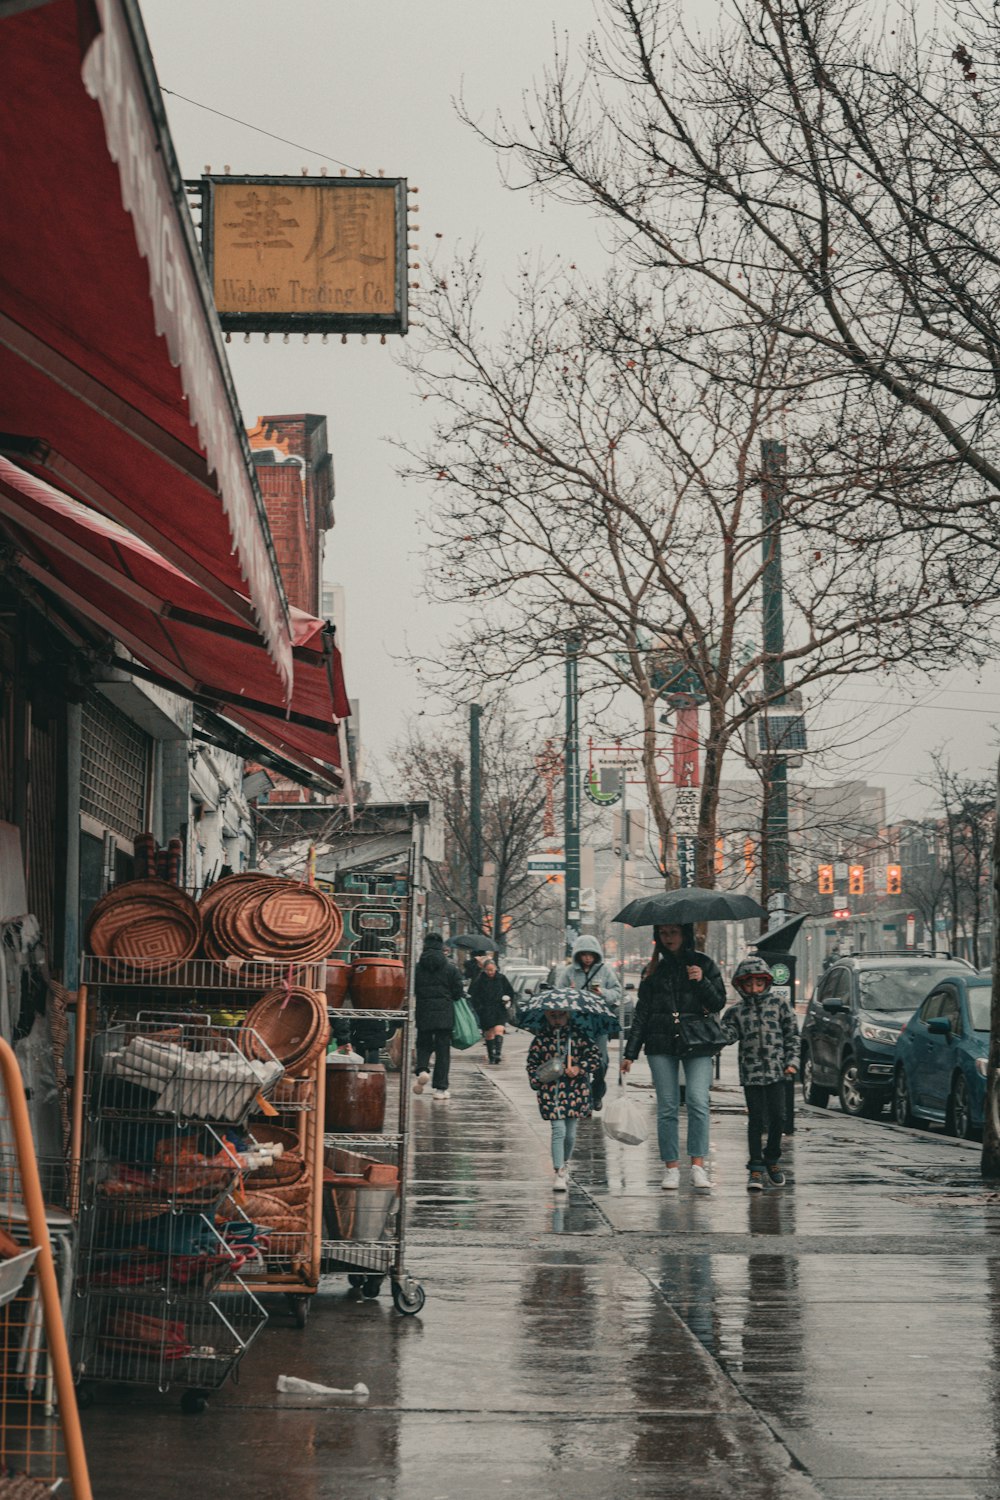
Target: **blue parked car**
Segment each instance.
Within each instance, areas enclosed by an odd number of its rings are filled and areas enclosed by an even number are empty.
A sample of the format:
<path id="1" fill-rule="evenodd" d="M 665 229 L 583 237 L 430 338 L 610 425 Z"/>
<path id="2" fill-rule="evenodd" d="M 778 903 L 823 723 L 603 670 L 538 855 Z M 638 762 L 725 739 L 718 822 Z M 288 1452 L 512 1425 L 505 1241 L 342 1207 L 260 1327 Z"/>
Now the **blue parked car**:
<path id="1" fill-rule="evenodd" d="M 897 1124 L 911 1126 L 918 1121 L 944 1124 L 950 1133 L 969 1140 L 983 1127 L 990 1025 L 991 979 L 971 976 L 949 975 L 941 980 L 904 1027 L 896 1044 L 893 1096 L 893 1116 Z"/>

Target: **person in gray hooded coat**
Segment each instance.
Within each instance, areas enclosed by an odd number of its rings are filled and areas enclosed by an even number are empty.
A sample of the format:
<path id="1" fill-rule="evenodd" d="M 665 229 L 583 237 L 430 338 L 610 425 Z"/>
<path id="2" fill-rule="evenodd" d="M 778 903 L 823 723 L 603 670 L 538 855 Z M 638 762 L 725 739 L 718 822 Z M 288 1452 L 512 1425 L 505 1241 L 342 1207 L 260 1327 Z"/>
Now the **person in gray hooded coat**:
<path id="1" fill-rule="evenodd" d="M 560 970 L 555 979 L 555 988 L 572 988 L 598 996 L 608 1009 L 608 1022 L 599 1017 L 580 1017 L 579 1022 L 596 1043 L 602 1059 L 602 1067 L 592 1078 L 592 1105 L 594 1112 L 600 1112 L 607 1087 L 606 1079 L 609 1063 L 608 1034 L 615 1028 L 621 987 L 618 977 L 605 961 L 601 944 L 591 935 L 584 935 L 577 939 L 572 947 L 570 963 Z"/>

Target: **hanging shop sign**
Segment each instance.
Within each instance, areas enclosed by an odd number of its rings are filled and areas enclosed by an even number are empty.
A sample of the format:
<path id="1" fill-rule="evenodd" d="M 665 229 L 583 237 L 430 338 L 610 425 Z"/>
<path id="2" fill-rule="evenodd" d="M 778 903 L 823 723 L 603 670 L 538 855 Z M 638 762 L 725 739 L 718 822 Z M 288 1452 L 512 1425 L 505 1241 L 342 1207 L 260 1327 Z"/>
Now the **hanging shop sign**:
<path id="1" fill-rule="evenodd" d="M 205 175 L 200 180 L 202 196 L 202 241 L 221 327 L 234 332 L 407 333 L 407 183 L 401 178 L 307 178 Z"/>

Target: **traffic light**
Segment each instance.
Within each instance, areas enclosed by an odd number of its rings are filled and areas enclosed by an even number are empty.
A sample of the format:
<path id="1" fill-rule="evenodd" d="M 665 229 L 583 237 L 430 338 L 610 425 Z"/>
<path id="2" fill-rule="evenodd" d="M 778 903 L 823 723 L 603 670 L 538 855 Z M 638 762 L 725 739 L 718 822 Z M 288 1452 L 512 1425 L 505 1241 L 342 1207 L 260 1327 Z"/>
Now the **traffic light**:
<path id="1" fill-rule="evenodd" d="M 889 864 L 887 867 L 886 878 L 886 893 L 892 895 L 897 895 L 901 894 L 901 866 L 898 864 Z"/>
<path id="2" fill-rule="evenodd" d="M 849 894 L 854 895 L 863 895 L 865 883 L 863 865 L 850 865 L 848 886 Z"/>
<path id="3" fill-rule="evenodd" d="M 822 895 L 832 895 L 834 892 L 834 869 L 833 865 L 820 865 L 818 868 L 818 893 Z"/>

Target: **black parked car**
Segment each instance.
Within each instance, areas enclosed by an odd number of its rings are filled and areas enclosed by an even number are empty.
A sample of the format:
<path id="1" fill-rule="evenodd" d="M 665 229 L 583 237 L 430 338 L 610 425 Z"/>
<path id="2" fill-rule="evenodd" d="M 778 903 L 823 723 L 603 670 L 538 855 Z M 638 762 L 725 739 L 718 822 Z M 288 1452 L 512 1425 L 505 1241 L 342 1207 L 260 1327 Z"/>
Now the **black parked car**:
<path id="1" fill-rule="evenodd" d="M 973 972 L 965 961 L 925 954 L 887 955 L 871 954 L 839 958 L 818 983 L 802 1024 L 800 1077 L 806 1103 L 825 1107 L 831 1094 L 837 1092 L 843 1111 L 851 1116 L 877 1117 L 891 1100 L 896 1039 L 906 1022 L 941 977 L 956 972 L 967 975 Z"/>

